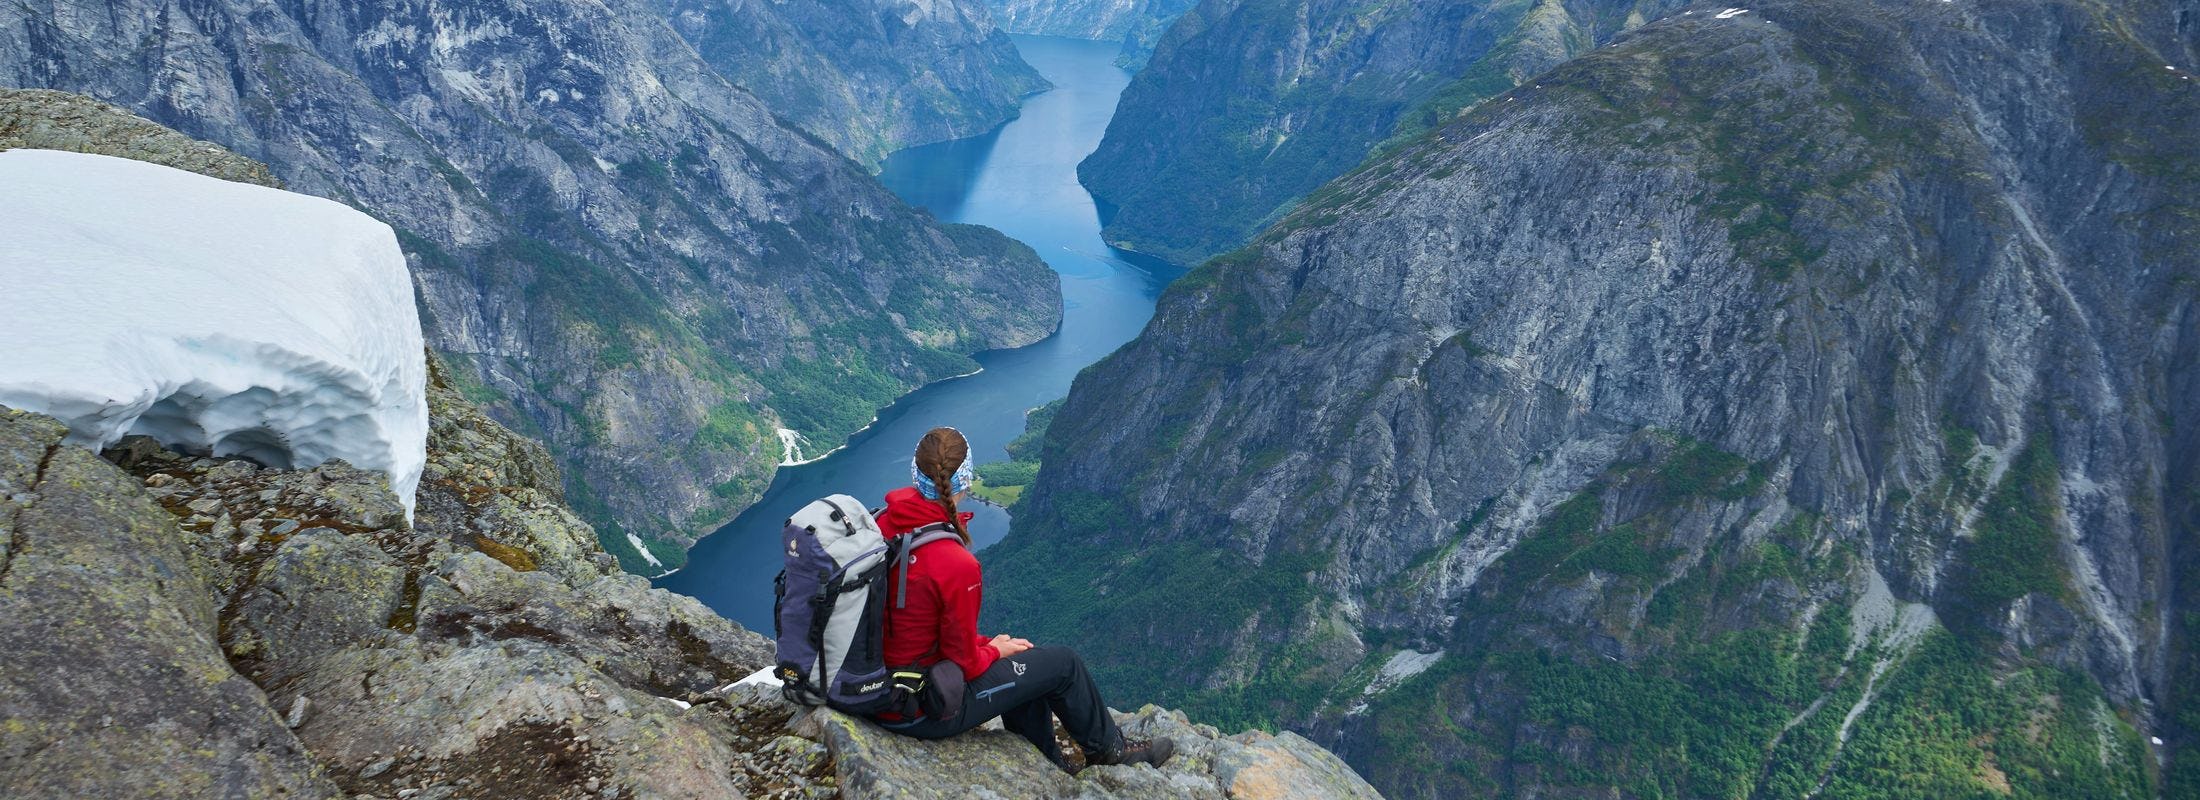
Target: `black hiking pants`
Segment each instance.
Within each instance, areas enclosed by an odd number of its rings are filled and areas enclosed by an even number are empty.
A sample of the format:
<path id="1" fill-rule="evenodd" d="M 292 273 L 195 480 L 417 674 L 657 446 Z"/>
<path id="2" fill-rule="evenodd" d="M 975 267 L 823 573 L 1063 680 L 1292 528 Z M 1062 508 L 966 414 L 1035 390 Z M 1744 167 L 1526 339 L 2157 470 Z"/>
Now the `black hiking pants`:
<path id="1" fill-rule="evenodd" d="M 946 719 L 923 718 L 897 722 L 877 721 L 886 730 L 922 739 L 944 739 L 972 729 L 993 718 L 1001 718 L 1006 729 L 1028 740 L 1056 765 L 1065 763 L 1054 736 L 1054 719 L 1058 717 L 1071 736 L 1091 757 L 1121 747 L 1122 735 L 1079 655 L 1067 647 L 1041 646 L 996 661 L 985 673 L 968 681 L 960 714 Z"/>

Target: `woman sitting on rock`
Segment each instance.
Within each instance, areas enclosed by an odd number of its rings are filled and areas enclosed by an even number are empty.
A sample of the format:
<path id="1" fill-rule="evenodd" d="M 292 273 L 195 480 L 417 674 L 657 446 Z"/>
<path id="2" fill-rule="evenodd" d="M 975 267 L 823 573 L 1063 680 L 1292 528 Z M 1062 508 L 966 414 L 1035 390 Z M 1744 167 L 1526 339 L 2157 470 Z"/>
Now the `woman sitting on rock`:
<path id="1" fill-rule="evenodd" d="M 959 535 L 921 544 L 914 552 L 905 587 L 889 578 L 884 643 L 885 663 L 940 674 L 932 666 L 951 661 L 965 683 L 958 710 L 951 700 L 943 704 L 952 710 L 913 718 L 890 712 L 874 718 L 885 729 L 918 738 L 935 739 L 957 735 L 998 716 L 1006 729 L 1027 739 L 1056 765 L 1069 769 L 1055 738 L 1053 719 L 1058 717 L 1092 764 L 1163 764 L 1174 752 L 1174 743 L 1167 739 L 1128 741 L 1115 722 L 1079 655 L 1067 647 L 1039 645 L 1003 634 L 986 639 L 976 629 L 982 600 L 981 569 L 969 546 L 968 524 L 973 515 L 956 511 L 973 481 L 968 442 L 958 430 L 942 427 L 925 434 L 913 458 L 914 485 L 890 492 L 877 522 L 888 539 L 945 528 Z"/>

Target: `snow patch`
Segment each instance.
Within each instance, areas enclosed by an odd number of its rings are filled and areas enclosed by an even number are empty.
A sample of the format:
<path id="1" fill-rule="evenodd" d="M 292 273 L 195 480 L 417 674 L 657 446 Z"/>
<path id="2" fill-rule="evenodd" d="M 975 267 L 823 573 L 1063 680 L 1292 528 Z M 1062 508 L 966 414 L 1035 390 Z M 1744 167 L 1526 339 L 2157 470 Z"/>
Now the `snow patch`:
<path id="1" fill-rule="evenodd" d="M 385 474 L 409 515 L 426 455 L 425 353 L 407 265 L 389 226 L 336 202 L 120 158 L 41 150 L 0 152 L 0 266 L 0 404 L 56 416 L 70 427 L 69 442 L 98 449 L 136 433 L 188 451 L 250 458 L 275 467 L 306 467 L 337 459 Z"/>
<path id="2" fill-rule="evenodd" d="M 626 537 L 630 543 L 646 562 L 653 566 L 661 568 L 664 566 L 650 551 L 636 534 L 629 532 Z"/>
<path id="3" fill-rule="evenodd" d="M 1723 20 L 1730 19 L 1749 13 L 1748 9 L 1738 8 L 1728 8 L 1715 15 L 1715 19 Z"/>
<path id="4" fill-rule="evenodd" d="M 774 675 L 774 670 L 771 666 L 760 669 L 720 690 L 724 691 L 743 686 L 756 685 L 778 688 L 784 686 L 783 682 Z"/>

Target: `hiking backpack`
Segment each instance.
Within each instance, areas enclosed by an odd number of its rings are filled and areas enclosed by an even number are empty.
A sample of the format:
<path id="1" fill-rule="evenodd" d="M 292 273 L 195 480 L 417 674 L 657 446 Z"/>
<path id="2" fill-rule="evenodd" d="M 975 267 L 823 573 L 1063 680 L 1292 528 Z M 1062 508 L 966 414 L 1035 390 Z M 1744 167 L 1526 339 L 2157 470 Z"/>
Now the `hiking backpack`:
<path id="1" fill-rule="evenodd" d="M 899 707 L 883 652 L 886 590 L 882 582 L 894 568 L 905 586 L 911 554 L 922 545 L 958 535 L 945 525 L 931 525 L 888 541 L 870 511 L 848 495 L 833 495 L 808 504 L 787 520 L 782 532 L 783 569 L 776 579 L 774 615 L 778 674 L 785 698 L 800 705 L 827 705 L 850 714 L 868 715 Z"/>

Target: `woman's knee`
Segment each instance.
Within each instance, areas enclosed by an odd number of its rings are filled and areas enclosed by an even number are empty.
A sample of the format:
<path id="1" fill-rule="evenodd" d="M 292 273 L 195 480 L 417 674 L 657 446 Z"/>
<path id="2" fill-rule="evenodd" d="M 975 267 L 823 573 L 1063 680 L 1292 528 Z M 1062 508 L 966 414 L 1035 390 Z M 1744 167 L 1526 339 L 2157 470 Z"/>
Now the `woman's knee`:
<path id="1" fill-rule="evenodd" d="M 1066 646 L 1053 645 L 1034 648 L 1022 655 L 1032 656 L 1029 660 L 1033 667 L 1051 677 L 1071 683 L 1090 680 L 1089 673 L 1081 656 L 1074 650 Z"/>
<path id="2" fill-rule="evenodd" d="M 1080 655 L 1072 648 L 1062 645 L 1040 645 L 1032 648 L 1027 652 L 1041 657 L 1049 661 L 1082 668 L 1083 662 Z"/>

